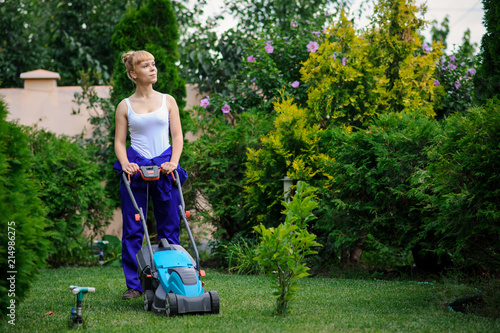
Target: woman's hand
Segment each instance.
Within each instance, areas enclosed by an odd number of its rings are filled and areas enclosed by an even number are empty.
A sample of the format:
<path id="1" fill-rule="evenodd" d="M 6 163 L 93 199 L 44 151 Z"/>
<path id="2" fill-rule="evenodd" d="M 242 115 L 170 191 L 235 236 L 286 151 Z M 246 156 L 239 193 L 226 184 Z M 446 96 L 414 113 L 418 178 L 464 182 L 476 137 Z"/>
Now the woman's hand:
<path id="1" fill-rule="evenodd" d="M 163 173 L 167 175 L 171 173 L 172 172 L 177 169 L 178 164 L 173 162 L 166 162 L 162 164 L 161 163 L 161 168 Z"/>
<path id="2" fill-rule="evenodd" d="M 126 165 L 122 166 L 122 170 L 128 174 L 132 176 L 136 174 L 139 170 L 139 166 L 135 163 L 127 163 Z"/>

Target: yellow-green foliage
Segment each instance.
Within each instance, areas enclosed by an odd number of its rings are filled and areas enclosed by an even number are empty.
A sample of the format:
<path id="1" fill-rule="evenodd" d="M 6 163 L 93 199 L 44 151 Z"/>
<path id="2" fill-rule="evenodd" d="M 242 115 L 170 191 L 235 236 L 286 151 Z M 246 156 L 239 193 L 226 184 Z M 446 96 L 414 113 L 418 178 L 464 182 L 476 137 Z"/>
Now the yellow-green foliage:
<path id="1" fill-rule="evenodd" d="M 274 106 L 277 116 L 274 121 L 274 130 L 261 138 L 262 149 L 249 149 L 246 175 L 248 179 L 246 189 L 247 197 L 250 208 L 260 210 L 263 204 L 267 202 L 267 208 L 279 214 L 279 208 L 282 197 L 282 186 L 277 180 L 286 176 L 292 178 L 306 181 L 321 173 L 321 166 L 331 162 L 330 157 L 319 153 L 319 135 L 322 130 L 311 118 L 308 114 L 308 110 L 300 108 L 293 103 L 293 99 L 284 99 L 283 101 L 275 103 Z"/>
<path id="2" fill-rule="evenodd" d="M 438 43 L 426 52 L 422 49 L 423 43 L 417 33 L 426 22 L 416 17 L 418 9 L 412 0 L 381 0 L 375 8 L 370 27 L 362 32 L 357 32 L 350 21 L 342 14 L 341 19 L 327 30 L 325 40 L 320 44 L 317 52 L 311 54 L 301 70 L 303 80 L 310 85 L 308 105 L 322 126 L 327 127 L 331 124 L 358 125 L 369 118 L 385 113 L 421 110 L 427 116 L 434 116 L 433 103 L 434 86 L 432 76 L 435 64 L 442 52 Z"/>

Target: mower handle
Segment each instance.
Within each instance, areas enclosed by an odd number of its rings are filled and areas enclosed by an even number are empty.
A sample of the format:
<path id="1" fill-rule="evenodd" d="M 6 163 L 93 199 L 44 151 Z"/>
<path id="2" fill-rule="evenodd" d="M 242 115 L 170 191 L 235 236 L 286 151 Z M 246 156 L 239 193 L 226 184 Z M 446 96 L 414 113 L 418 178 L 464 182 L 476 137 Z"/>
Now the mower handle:
<path id="1" fill-rule="evenodd" d="M 144 175 L 140 167 L 139 170 L 137 172 L 141 174 L 142 178 L 145 179 L 144 176 Z M 176 179 L 174 176 L 174 172 L 170 172 L 170 174 L 172 177 L 175 183 Z M 127 173 L 127 175 L 129 183 L 131 183 L 131 175 Z M 161 176 L 162 172 L 163 169 L 160 166 L 159 168 L 159 176 Z M 176 171 L 175 169 L 174 171 Z"/>

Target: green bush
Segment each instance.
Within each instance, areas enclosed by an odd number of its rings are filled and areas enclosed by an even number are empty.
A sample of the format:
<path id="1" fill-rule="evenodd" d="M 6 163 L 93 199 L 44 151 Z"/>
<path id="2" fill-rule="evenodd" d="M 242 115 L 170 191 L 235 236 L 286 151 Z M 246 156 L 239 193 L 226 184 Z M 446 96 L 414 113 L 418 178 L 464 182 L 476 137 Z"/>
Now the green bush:
<path id="1" fill-rule="evenodd" d="M 498 35 L 500 32 L 500 23 L 498 19 L 498 13 L 500 9 L 500 3 L 495 0 L 483 0 L 484 12 L 484 17 L 483 21 L 486 31 L 482 38 L 479 56 L 480 65 L 474 78 L 474 95 L 478 103 L 484 103 L 489 99 L 500 94 L 500 39 Z"/>
<path id="2" fill-rule="evenodd" d="M 260 38 L 247 41 L 247 49 L 242 52 L 243 57 L 239 73 L 225 84 L 225 88 L 223 92 L 216 91 L 210 95 L 210 105 L 206 111 L 215 114 L 221 114 L 221 108 L 226 104 L 231 107 L 231 114 L 244 112 L 256 107 L 262 111 L 273 113 L 273 104 L 284 96 L 294 98 L 296 103 L 302 106 L 306 105 L 308 85 L 302 81 L 300 71 L 303 62 L 309 58 L 308 43 L 319 42 L 322 38 L 321 26 L 294 22 L 293 27 L 288 19 L 289 28 L 284 29 L 274 28 L 270 35 L 261 34 Z"/>
<path id="3" fill-rule="evenodd" d="M 321 188 L 318 195 L 322 200 L 320 217 L 316 224 L 317 228 L 328 234 L 334 241 L 337 255 L 341 256 L 344 265 L 359 263 L 363 249 L 375 249 L 382 252 L 388 246 L 410 251 L 419 241 L 421 228 L 420 200 L 414 198 L 410 192 L 412 188 L 409 177 L 425 169 L 425 149 L 433 144 L 433 138 L 440 133 L 437 121 L 419 115 L 403 114 L 384 115 L 368 123 L 366 128 L 360 128 L 353 132 L 333 127 L 323 132 L 322 139 L 325 154 L 335 156 L 335 160 L 326 171 L 336 179 L 331 188 Z"/>
<path id="4" fill-rule="evenodd" d="M 88 241 L 82 234 L 85 228 L 95 234 L 108 224 L 111 217 L 113 206 L 110 201 L 106 198 L 102 181 L 103 170 L 96 164 L 92 162 L 93 157 L 89 152 L 65 136 L 58 136 L 44 130 L 25 128 L 25 134 L 29 136 L 29 146 L 34 156 L 33 164 L 37 166 L 33 171 L 34 177 L 40 182 L 43 189 L 40 197 L 48 211 L 46 223 L 47 237 L 51 243 L 49 262 L 52 265 L 74 264 L 88 261 L 91 254 L 88 250 Z"/>
<path id="5" fill-rule="evenodd" d="M 252 225 L 248 224 L 248 215 L 241 189 L 245 186 L 245 163 L 247 159 L 247 148 L 256 147 L 259 142 L 258 138 L 269 129 L 269 116 L 264 115 L 257 112 L 247 112 L 239 116 L 235 116 L 235 126 L 227 125 L 222 117 L 203 117 L 196 119 L 196 125 L 200 130 L 200 137 L 194 142 L 186 143 L 183 155 L 184 166 L 190 173 L 187 195 L 191 198 L 186 202 L 196 203 L 196 207 L 206 221 L 212 223 L 217 229 L 218 236 L 228 240 L 232 239 L 238 232 L 250 232 Z"/>
<path id="6" fill-rule="evenodd" d="M 27 293 L 32 282 L 41 267 L 44 267 L 48 251 L 49 243 L 46 239 L 45 224 L 45 216 L 47 212 L 47 208 L 39 198 L 41 190 L 39 180 L 32 175 L 39 166 L 33 159 L 29 146 L 27 135 L 16 125 L 6 121 L 7 111 L 6 103 L 0 98 L 0 209 L 2 216 L 0 223 L 0 265 L 3 277 L 0 282 L 0 326 L 12 319 L 15 324 L 15 318 L 6 316 L 12 313 L 8 308 L 13 300 L 17 308 Z M 13 274 L 15 277 L 14 286 L 9 279 Z M 16 317 L 20 315 L 19 311 L 14 311 Z M 10 274 L 10 271 L 18 272 Z"/>
<path id="7" fill-rule="evenodd" d="M 433 50 L 420 40 L 419 33 L 425 22 L 417 16 L 417 7 L 403 0 L 394 1 L 382 0 L 376 4 L 371 26 L 361 32 L 355 30 L 352 23 L 343 14 L 339 21 L 329 27 L 316 52 L 310 54 L 301 71 L 303 81 L 310 85 L 308 92 L 308 103 L 310 111 L 315 114 L 317 122 L 323 127 L 334 125 L 359 126 L 365 121 L 384 113 L 420 111 L 428 116 L 434 116 L 432 100 L 435 88 L 432 77 L 435 67 L 435 63 L 442 52 L 437 44 L 433 45 Z"/>
<path id="8" fill-rule="evenodd" d="M 323 166 L 331 162 L 328 156 L 320 153 L 320 137 L 321 129 L 312 121 L 307 109 L 298 107 L 292 99 L 287 99 L 275 104 L 275 111 L 277 115 L 273 122 L 274 127 L 271 131 L 261 136 L 261 146 L 256 148 L 248 148 L 248 160 L 246 164 L 246 174 L 245 199 L 246 208 L 250 214 L 248 220 L 250 224 L 255 225 L 262 223 L 267 226 L 277 226 L 282 219 L 281 210 L 281 201 L 283 197 L 283 183 L 279 180 L 287 176 L 292 179 L 307 181 L 326 178 L 323 173 Z"/>
<path id="9" fill-rule="evenodd" d="M 253 228 L 260 236 L 260 244 L 256 250 L 257 255 L 255 258 L 273 279 L 273 288 L 277 290 L 273 294 L 277 298 L 276 310 L 279 315 L 286 315 L 288 311 L 288 303 L 297 295 L 299 287 L 297 281 L 302 278 L 309 276 L 308 269 L 304 262 L 306 256 L 317 253 L 312 247 L 322 246 L 315 241 L 316 236 L 307 232 L 307 224 L 316 218 L 312 212 L 317 206 L 314 196 L 315 189 L 302 182 L 298 182 L 296 193 L 289 203 L 283 202 L 285 209 L 284 213 L 286 217 L 284 222 L 275 227 L 267 228 L 262 224 Z"/>
<path id="10" fill-rule="evenodd" d="M 435 137 L 435 145 L 428 151 L 429 165 L 425 170 L 413 177 L 413 183 L 416 187 L 415 193 L 423 202 L 426 214 L 425 223 L 425 231 L 436 236 L 435 245 L 440 253 L 453 253 L 458 264 L 464 265 L 478 263 L 487 268 L 500 269 L 500 178 L 498 170 L 500 170 L 500 101 L 495 99 L 489 101 L 485 106 L 469 109 L 465 115 L 455 114 L 444 120 L 444 133 Z"/>

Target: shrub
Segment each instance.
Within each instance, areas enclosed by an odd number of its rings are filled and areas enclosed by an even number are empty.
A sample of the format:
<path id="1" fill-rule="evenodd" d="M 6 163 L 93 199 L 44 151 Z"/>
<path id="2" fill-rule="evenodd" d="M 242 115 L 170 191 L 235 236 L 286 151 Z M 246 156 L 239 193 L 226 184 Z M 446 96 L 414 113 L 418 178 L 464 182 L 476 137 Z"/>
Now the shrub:
<path id="1" fill-rule="evenodd" d="M 269 35 L 262 34 L 259 39 L 249 41 L 247 49 L 244 53 L 240 73 L 226 84 L 225 92 L 214 92 L 210 97 L 211 107 L 207 108 L 208 112 L 219 113 L 223 105 L 228 104 L 231 108 L 231 113 L 241 113 L 256 107 L 262 111 L 273 113 L 273 105 L 282 96 L 294 98 L 297 104 L 304 106 L 307 100 L 307 84 L 301 80 L 300 69 L 303 63 L 309 56 L 308 44 L 320 42 L 321 27 L 312 24 L 308 25 L 303 22 L 289 21 L 290 28 L 284 29 L 275 28 Z"/>
<path id="2" fill-rule="evenodd" d="M 500 101 L 495 99 L 488 102 L 485 106 L 469 109 L 465 115 L 455 114 L 444 120 L 444 133 L 435 137 L 435 144 L 428 152 L 429 164 L 426 170 L 413 177 L 413 183 L 417 185 L 415 193 L 424 203 L 425 213 L 429 214 L 425 220 L 425 232 L 436 235 L 434 245 L 440 253 L 452 253 L 458 265 L 465 265 L 478 263 L 487 268 L 500 268 L 500 179 L 498 171 L 500 167 Z"/>
<path id="3" fill-rule="evenodd" d="M 224 257 L 227 268 L 230 273 L 243 274 L 260 274 L 263 272 L 263 268 L 258 261 L 254 260 L 258 243 L 255 239 L 247 239 L 235 236 L 232 241 L 227 244 L 223 244 L 223 242 L 219 242 L 217 249 L 218 255 Z"/>
<path id="4" fill-rule="evenodd" d="M 321 142 L 325 142 L 324 148 L 325 154 L 335 157 L 335 162 L 325 171 L 336 179 L 331 188 L 318 190 L 322 201 L 321 215 L 315 226 L 332 237 L 337 250 L 336 254 L 341 256 L 344 265 L 359 263 L 364 248 L 382 251 L 391 246 L 403 250 L 411 250 L 419 241 L 421 227 L 420 200 L 413 198 L 410 192 L 412 188 L 409 177 L 425 168 L 424 150 L 433 144 L 433 138 L 440 132 L 436 121 L 423 116 L 404 113 L 400 115 L 384 115 L 366 124 L 366 128 L 360 128 L 351 132 L 341 128 L 332 127 L 323 133 Z"/>
<path id="5" fill-rule="evenodd" d="M 3 216 L 0 223 L 0 264 L 3 277 L 0 282 L 0 327 L 7 321 L 16 319 L 6 315 L 11 313 L 7 306 L 11 306 L 11 302 L 15 301 L 16 309 L 27 293 L 32 282 L 40 269 L 45 266 L 45 260 L 48 254 L 49 243 L 46 238 L 45 225 L 45 216 L 48 210 L 39 198 L 41 188 L 37 177 L 33 177 L 34 170 L 40 166 L 34 162 L 29 148 L 27 135 L 16 125 L 6 121 L 7 111 L 6 103 L 0 98 L 0 210 Z M 15 287 L 11 288 L 11 281 L 6 279 L 15 274 Z M 20 316 L 19 311 L 14 311 L 14 315 Z M 18 273 L 8 273 L 14 271 Z"/>
<path id="6" fill-rule="evenodd" d="M 438 118 L 440 119 L 454 112 L 465 112 L 467 108 L 471 107 L 472 103 L 473 83 L 473 77 L 476 72 L 476 68 L 470 67 L 471 61 L 458 53 L 455 55 L 443 55 L 437 65 L 437 70 L 435 76 L 434 84 L 441 95 L 435 109 Z"/>
<path id="7" fill-rule="evenodd" d="M 498 19 L 498 12 L 500 9 L 500 4 L 494 0 L 483 0 L 484 12 L 484 17 L 483 21 L 486 31 L 482 38 L 479 56 L 480 65 L 477 74 L 474 78 L 475 93 L 474 93 L 476 100 L 480 103 L 484 103 L 489 99 L 500 94 L 500 83 L 500 40 L 498 37 L 500 30 L 500 23 Z"/>
<path id="8" fill-rule="evenodd" d="M 286 99 L 274 105 L 277 116 L 274 121 L 274 129 L 261 137 L 261 147 L 257 149 L 249 148 L 246 175 L 247 180 L 245 189 L 246 199 L 246 206 L 250 214 L 249 222 L 254 225 L 261 223 L 267 226 L 275 226 L 280 222 L 281 202 L 283 195 L 283 186 L 279 180 L 286 176 L 292 179 L 307 181 L 325 176 L 322 173 L 322 166 L 331 162 L 329 157 L 319 152 L 321 129 L 312 122 L 307 110 L 299 107 L 290 99 Z"/>
<path id="9" fill-rule="evenodd" d="M 218 236 L 224 239 L 229 240 L 239 232 L 250 231 L 252 226 L 248 224 L 242 189 L 245 185 L 245 164 L 247 160 L 247 147 L 257 147 L 259 137 L 269 129 L 269 116 L 263 115 L 255 111 L 250 111 L 235 117 L 235 123 L 234 127 L 225 123 L 225 119 L 221 117 L 210 117 L 202 116 L 194 121 L 199 130 L 200 136 L 195 142 L 186 143 L 183 155 L 184 166 L 190 171 L 190 180 L 187 193 L 193 199 L 187 201 L 197 203 L 196 207 L 206 221 L 217 227 Z"/>
<path id="10" fill-rule="evenodd" d="M 279 315 L 286 315 L 288 311 L 288 304 L 297 294 L 299 288 L 297 281 L 302 278 L 307 277 L 309 268 L 305 265 L 304 260 L 306 256 L 317 253 L 312 247 L 322 246 L 315 241 L 316 236 L 307 232 L 307 224 L 316 218 L 312 212 L 318 205 L 314 200 L 314 189 L 300 181 L 297 185 L 297 191 L 290 203 L 283 202 L 285 209 L 284 214 L 286 215 L 285 222 L 280 224 L 277 228 L 272 227 L 267 229 L 261 224 L 253 228 L 260 236 L 260 244 L 256 251 L 258 256 L 254 257 L 273 279 L 277 304 L 276 310 Z"/>
<path id="11" fill-rule="evenodd" d="M 25 128 L 25 132 L 30 138 L 29 145 L 34 156 L 34 163 L 36 167 L 33 171 L 34 177 L 39 180 L 44 190 L 40 197 L 48 211 L 46 232 L 51 244 L 49 263 L 55 265 L 74 264 L 87 261 L 89 256 L 87 240 L 82 234 L 86 226 L 91 233 L 96 234 L 110 222 L 113 206 L 105 196 L 102 181 L 102 170 L 92 160 L 89 152 L 65 136 L 58 136 L 44 130 Z"/>
<path id="12" fill-rule="evenodd" d="M 308 106 L 315 115 L 318 123 L 323 127 L 342 124 L 346 126 L 360 126 L 364 121 L 385 113 L 419 110 L 428 116 L 434 116 L 432 97 L 435 89 L 432 77 L 435 68 L 434 64 L 442 52 L 437 44 L 433 45 L 433 50 L 419 39 L 418 32 L 425 23 L 416 16 L 417 7 L 403 1 L 380 1 L 376 7 L 371 26 L 361 33 L 355 31 L 351 22 L 342 14 L 340 20 L 328 29 L 316 52 L 312 53 L 301 70 L 303 81 L 310 85 L 308 93 Z"/>

